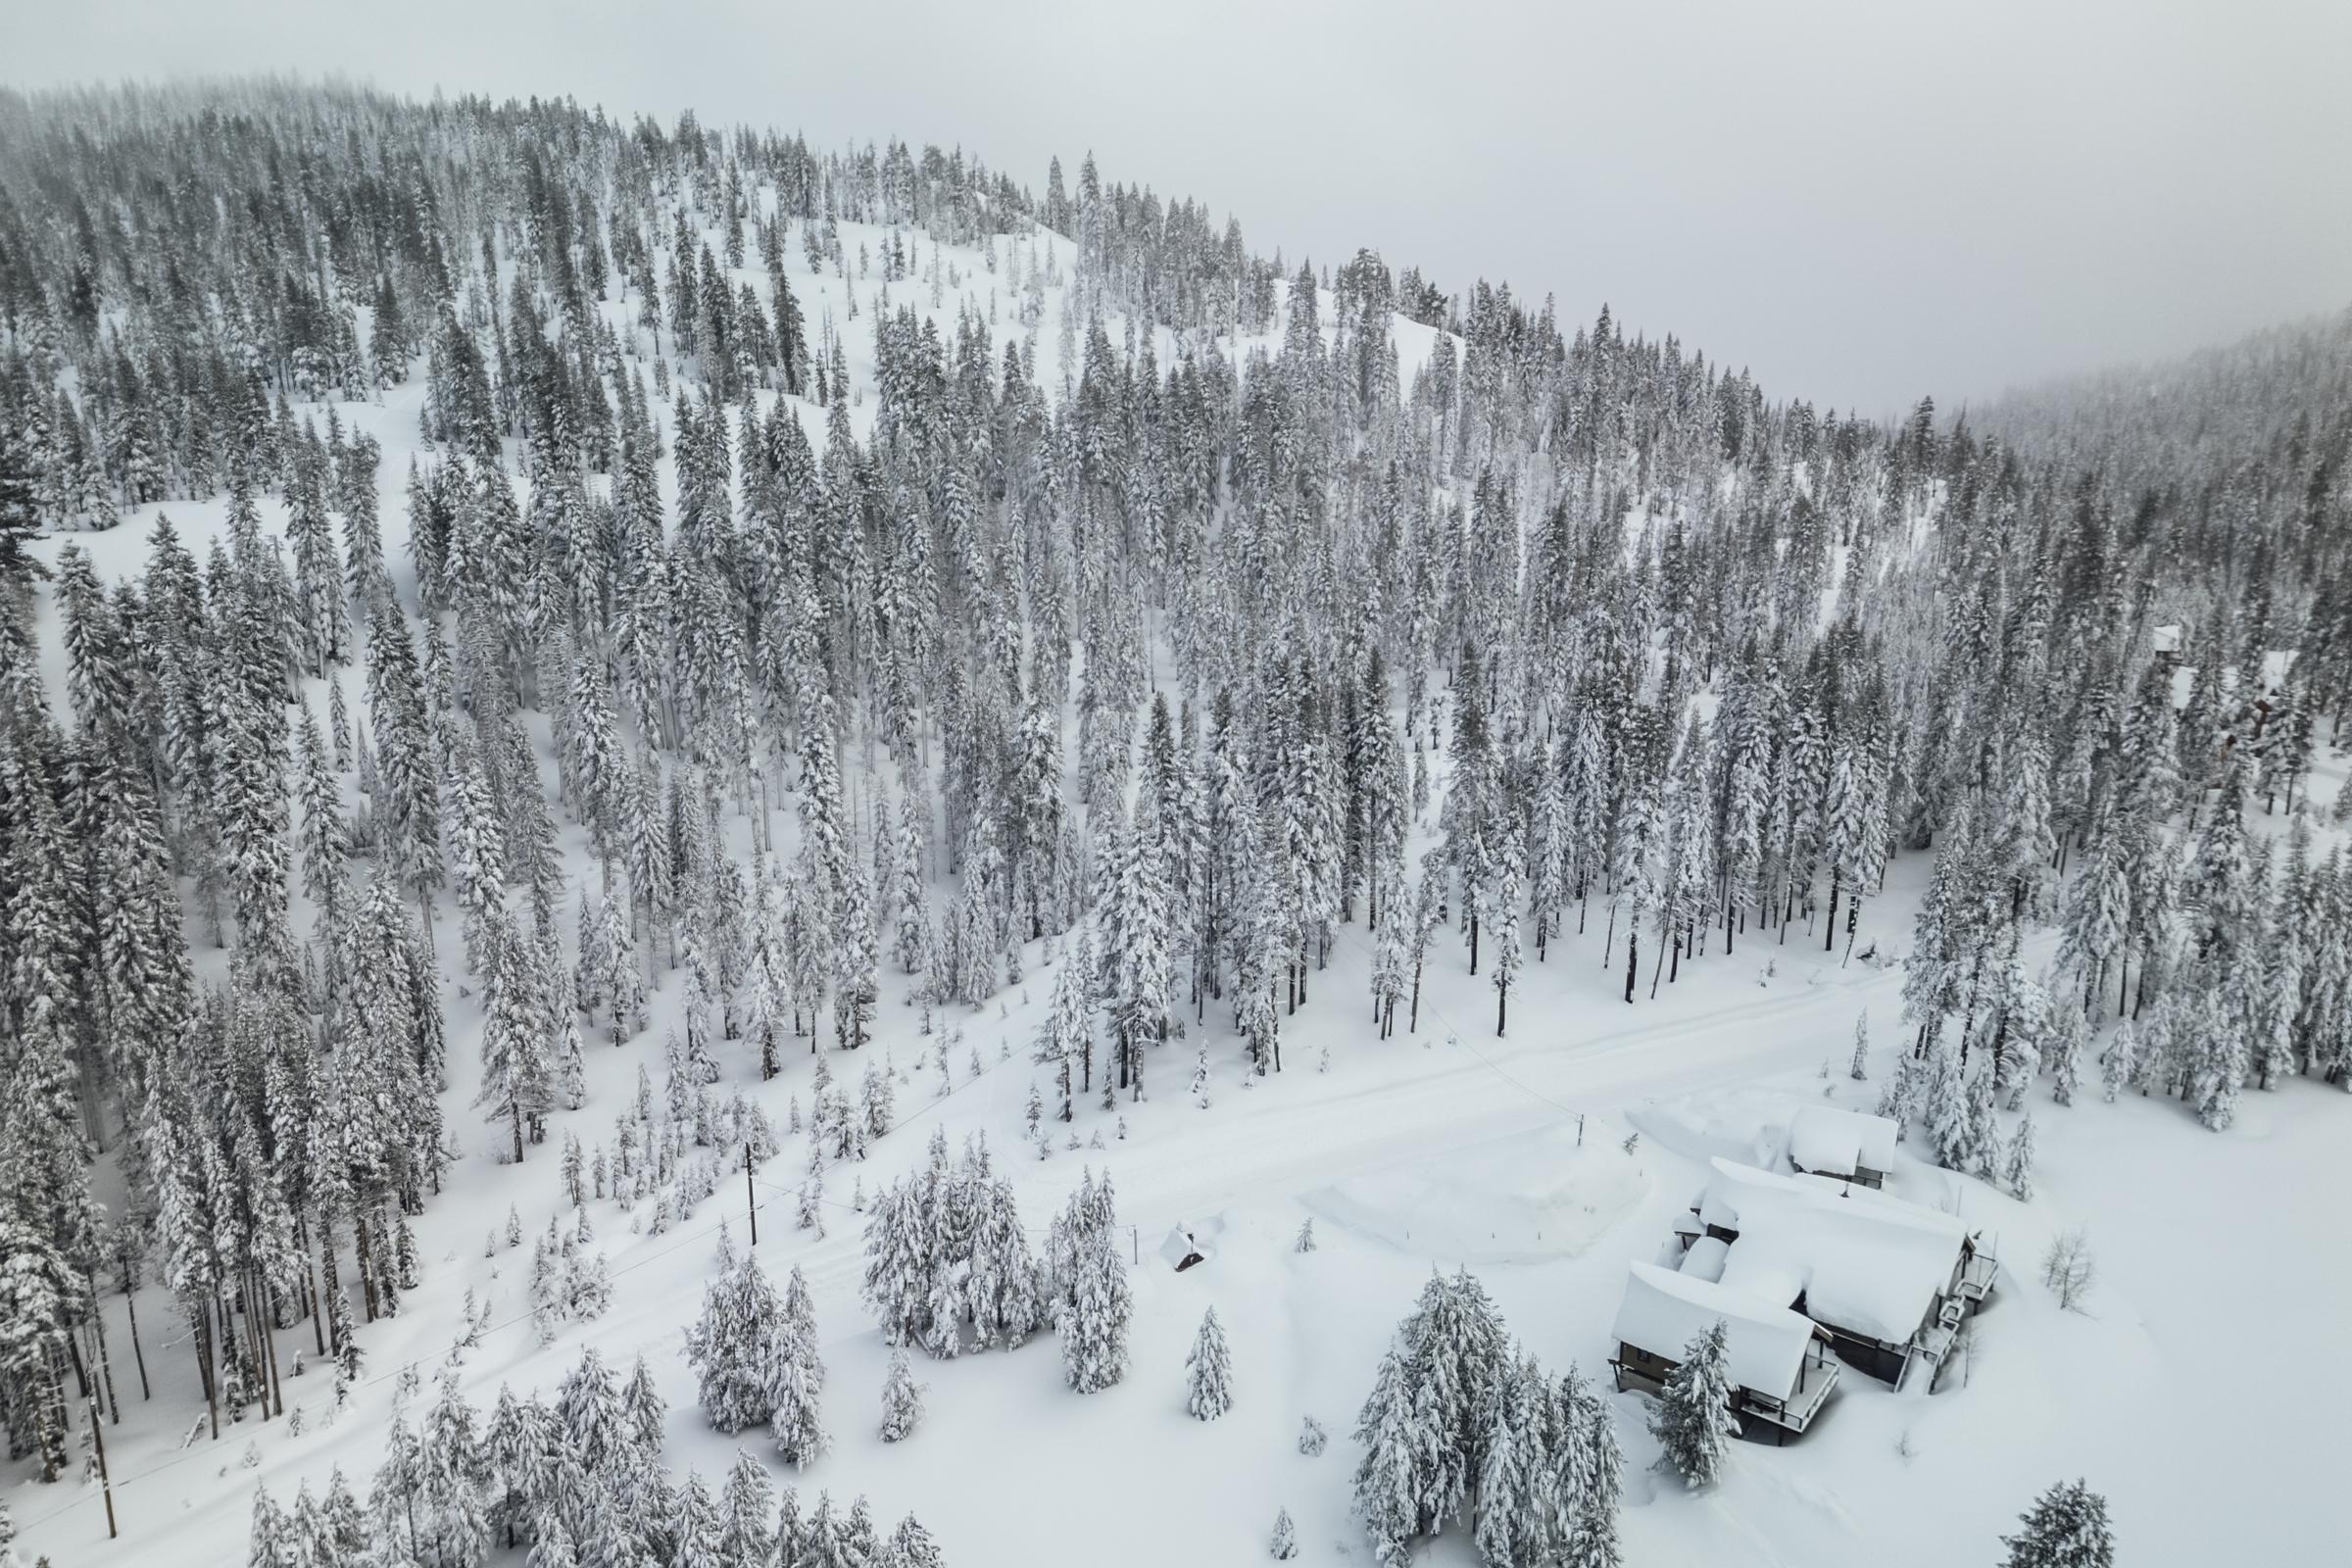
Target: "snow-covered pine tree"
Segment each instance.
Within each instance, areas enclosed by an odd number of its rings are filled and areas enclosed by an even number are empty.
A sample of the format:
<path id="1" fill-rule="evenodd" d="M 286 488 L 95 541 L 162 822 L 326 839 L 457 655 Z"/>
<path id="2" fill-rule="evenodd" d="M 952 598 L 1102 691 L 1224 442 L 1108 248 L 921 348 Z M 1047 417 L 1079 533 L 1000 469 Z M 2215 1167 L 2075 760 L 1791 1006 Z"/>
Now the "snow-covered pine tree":
<path id="1" fill-rule="evenodd" d="M 2030 1201 L 2034 1192 L 2033 1179 L 2034 1159 L 2034 1122 L 2030 1111 L 2021 1121 L 2007 1148 L 2002 1180 L 2012 1196 L 2021 1201 Z"/>
<path id="2" fill-rule="evenodd" d="M 788 1283 L 770 1351 L 766 1397 L 771 1401 L 770 1432 L 784 1460 L 798 1468 L 805 1468 L 829 1449 L 830 1440 L 819 1422 L 818 1405 L 824 1380 L 811 1299 L 803 1273 L 796 1264 Z"/>
<path id="3" fill-rule="evenodd" d="M 684 1353 L 697 1374 L 699 1401 L 714 1429 L 729 1435 L 768 1422 L 775 1412 L 774 1395 L 781 1352 L 783 1306 L 752 1253 L 747 1253 L 706 1288 L 702 1317 L 687 1331 Z"/>
<path id="4" fill-rule="evenodd" d="M 1353 1504 L 1370 1535 L 1375 1558 L 1386 1568 L 1400 1568 L 1410 1560 L 1410 1544 L 1422 1532 L 1423 1520 L 1418 1497 L 1419 1448 L 1436 1436 L 1418 1428 L 1412 1391 L 1405 1384 L 1405 1358 L 1401 1348 L 1394 1343 L 1382 1358 L 1372 1391 L 1360 1412 L 1355 1438 L 1364 1449 L 1352 1481 Z"/>
<path id="5" fill-rule="evenodd" d="M 1080 1394 L 1097 1392 L 1120 1382 L 1128 1362 L 1127 1341 L 1133 1313 L 1132 1291 L 1114 1235 L 1106 1181 L 1095 1190 L 1100 1204 L 1076 1216 L 1071 1252 L 1054 1320 L 1066 1383 Z"/>
<path id="6" fill-rule="evenodd" d="M 2112 1568 L 2117 1556 L 2105 1499 L 2079 1481 L 2052 1485 L 2021 1518 L 2024 1529 L 2001 1540 L 2008 1551 L 2003 1568 Z"/>
<path id="7" fill-rule="evenodd" d="M 882 1395 L 881 1440 L 886 1443 L 897 1443 L 911 1435 L 923 1415 L 923 1387 L 913 1377 L 908 1359 L 903 1348 L 892 1353 Z"/>
<path id="8" fill-rule="evenodd" d="M 2082 1009 L 2069 998 L 2057 1002 L 2052 1012 L 2050 1049 L 2052 1077 L 2051 1089 L 2053 1101 L 2061 1106 L 2071 1106 L 2081 1090 L 2084 1052 L 2087 1048 L 2087 1021 Z"/>
<path id="9" fill-rule="evenodd" d="M 1488 1568 L 1506 1568 L 1515 1563 L 1536 1560 L 1542 1549 L 1543 1521 L 1538 1487 L 1549 1467 L 1548 1393 L 1540 1376 L 1532 1380 L 1535 1400 L 1527 1399 L 1531 1382 L 1518 1375 L 1521 1358 L 1513 1354 L 1511 1370 L 1487 1382 L 1475 1416 L 1480 1451 L 1472 1537 Z"/>
<path id="10" fill-rule="evenodd" d="M 1606 1400 L 1572 1368 L 1561 1384 L 1555 1399 L 1554 1479 L 1547 1493 L 1553 1514 L 1552 1537 L 1562 1568 L 1620 1568 L 1623 1561 L 1617 1519 L 1624 1498 L 1623 1458 L 1613 1416 Z"/>
<path id="11" fill-rule="evenodd" d="M 2102 1092 L 2105 1102 L 2114 1102 L 2123 1089 L 2136 1083 L 2141 1061 L 2137 1036 L 2130 1020 L 2125 1020 L 2117 1029 L 2100 1058 Z"/>
<path id="12" fill-rule="evenodd" d="M 774 1490 L 765 1469 L 753 1454 L 739 1449 L 722 1485 L 717 1503 L 720 1527 L 714 1555 L 716 1568 L 758 1568 L 774 1560 L 776 1545 Z"/>
<path id="13" fill-rule="evenodd" d="M 1279 1509 L 1268 1543 L 1269 1555 L 1277 1561 L 1288 1561 L 1296 1558 L 1298 1552 L 1295 1527 L 1286 1507 Z"/>
<path id="14" fill-rule="evenodd" d="M 483 1081 L 474 1101 L 492 1121 L 505 1121 L 509 1125 L 514 1160 L 522 1161 L 526 1130 L 543 1118 L 554 1102 L 554 1067 L 548 1048 L 546 1010 L 539 1001 L 535 956 L 501 913 L 490 917 L 487 927 L 486 1017 L 482 1039 Z"/>
<path id="15" fill-rule="evenodd" d="M 1200 1421 L 1213 1421 L 1228 1412 L 1232 1405 L 1230 1351 L 1213 1304 L 1205 1312 L 1187 1359 L 1188 1412 Z"/>
<path id="16" fill-rule="evenodd" d="M 1520 930 L 1523 857 L 1519 834 L 1505 831 L 1497 856 L 1500 867 L 1494 888 L 1493 986 L 1497 996 L 1497 1038 L 1504 1036 L 1509 996 L 1516 984 L 1523 956 Z"/>
<path id="17" fill-rule="evenodd" d="M 1651 1429 L 1668 1460 L 1690 1487 L 1703 1488 L 1716 1481 L 1728 1453 L 1730 1441 L 1740 1430 L 1732 1405 L 1732 1393 L 1727 1370 L 1726 1326 L 1720 1320 L 1687 1346 L 1683 1357 L 1666 1381 L 1651 1417 Z"/>

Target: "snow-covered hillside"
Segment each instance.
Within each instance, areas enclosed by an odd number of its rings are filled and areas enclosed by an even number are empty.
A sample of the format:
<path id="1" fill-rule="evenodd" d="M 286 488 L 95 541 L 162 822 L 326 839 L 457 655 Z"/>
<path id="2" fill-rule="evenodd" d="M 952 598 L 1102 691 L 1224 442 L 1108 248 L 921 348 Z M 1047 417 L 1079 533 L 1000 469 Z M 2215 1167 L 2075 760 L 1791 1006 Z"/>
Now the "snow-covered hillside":
<path id="1" fill-rule="evenodd" d="M 2333 601 L 2243 607 L 2192 572 L 2135 608 L 2062 592 L 2133 545 L 2014 526 L 2061 499 L 1956 437 L 1821 422 L 1681 351 L 1555 325 L 1494 295 L 1426 310 L 1373 259 L 1320 278 L 1188 241 L 1173 210 L 1102 189 L 978 220 L 942 172 L 896 212 L 897 156 L 805 165 L 752 141 L 580 130 L 263 98 L 293 143 L 473 152 L 483 167 L 433 171 L 430 264 L 359 246 L 361 182 L 307 191 L 318 297 L 348 313 L 368 387 L 296 388 L 277 368 L 261 296 L 208 295 L 175 352 L 148 248 L 173 227 L 122 199 L 83 331 L 69 271 L 0 328 L 17 428 L 80 410 L 108 525 L 71 527 L 69 441 L 40 447 L 38 576 L 0 617 L 12 1083 L 6 1261 L 15 1553 L 68 1565 L 244 1562 L 260 1492 L 287 1510 L 338 1475 L 433 1568 L 561 1560 L 548 1520 L 570 1508 L 677 1568 L 692 1530 L 576 1496 L 488 1536 L 416 1527 L 415 1495 L 368 1491 L 406 1423 L 436 1464 L 451 1400 L 554 1399 L 587 1348 L 661 1394 L 659 1463 L 716 1492 L 743 1452 L 813 1506 L 918 1518 L 948 1563 L 1252 1562 L 1285 1513 L 1305 1559 L 1380 1560 L 1359 1502 L 1357 1417 L 1431 1271 L 1469 1270 L 1542 1368 L 1594 1384 L 1624 1452 L 1624 1563 L 1977 1565 L 2053 1481 L 2086 1478 L 2132 1564 L 2323 1560 L 2338 1538 L 2327 1413 L 2352 1400 L 2333 1197 L 2348 1180 L 2335 809 Z M 1716 1155 L 1773 1165 L 1805 1104 L 1889 1111 L 1906 1125 L 1887 1189 L 1974 1227 L 2003 1271 L 1932 1392 L 1848 1373 L 1800 1441 L 1736 1444 L 1717 1483 L 1693 1491 L 1662 1464 L 1643 1396 L 1612 1388 L 1610 1327 L 1631 1262 L 1662 1262 Z M 884 1193 L 931 1168 L 984 1147 L 1038 1259 L 1081 1182 L 1115 1184 L 1107 1243 L 1133 1307 L 1108 1386 L 1075 1393 L 1052 1323 L 1015 1347 L 911 1358 L 923 1415 L 898 1442 L 881 1433 L 893 1353 L 865 1286 Z M 808 1293 L 827 1451 L 795 1468 L 763 1426 L 714 1431 L 684 1349 L 726 1253 Z M 679 217 L 757 313 L 796 301 L 808 357 L 752 364 L 731 402 L 641 285 L 677 293 Z M 409 1189 L 365 1173 L 426 1119 L 423 1099 L 347 1105 L 394 982 L 348 960 L 420 956 L 446 1065 L 389 1051 L 440 1112 Z M 2274 666 L 2272 710 L 2155 659 L 2145 634 L 2168 605 L 2212 647 L 2311 650 Z M 594 468 L 531 402 L 569 362 L 621 414 L 616 457 Z M 150 395 L 199 341 L 244 352 L 258 410 Z M 148 1038 L 121 954 L 184 947 L 190 979 L 167 1039 Z M 401 298 L 448 272 L 435 340 L 385 371 L 376 280 Z M 567 322 L 545 191 L 561 187 L 606 236 Z M 1212 1308 L 1232 1357 L 1231 1411 L 1188 1412 L 1187 1355 Z M 363 581 L 344 469 L 365 435 L 384 576 Z M 2097 1276 L 2069 1310 L 2041 1277 L 2053 1241 L 2085 1235 Z M 169 518 L 204 623 L 172 625 L 156 539 Z M 503 1506 L 506 1470 L 427 1485 L 437 1512 Z M 320 497 L 341 637 L 309 640 Z M 413 746 L 438 824 L 408 841 L 398 745 Z M 152 499 L 124 431 L 172 401 Z M 358 1365 L 329 1348 L 319 1270 L 337 1268 Z M 169 897 L 172 930 L 123 933 L 131 882 Z M 464 345 L 494 397 L 495 427 L 465 431 Z M 641 1019 L 612 1018 L 614 965 L 650 984 Z M 259 1346 L 241 1409 L 205 1377 Z M 217 261 L 264 242 L 177 216 Z M 1415 1556 L 1478 1561 L 1468 1516 Z M 2122 996 L 2148 1056 L 2109 1070 Z M 44 1482 L 38 1441 L 105 1445 Z M 84 1235 L 62 1149 L 111 1223 Z M 171 101 L 123 115 L 151 151 Z"/>

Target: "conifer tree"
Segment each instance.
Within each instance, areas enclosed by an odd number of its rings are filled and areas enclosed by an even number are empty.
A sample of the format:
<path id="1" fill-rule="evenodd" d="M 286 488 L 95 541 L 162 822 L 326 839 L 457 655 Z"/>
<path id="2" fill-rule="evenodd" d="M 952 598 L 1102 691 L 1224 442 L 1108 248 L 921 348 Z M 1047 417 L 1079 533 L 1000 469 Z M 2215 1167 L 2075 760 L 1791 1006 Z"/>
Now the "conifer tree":
<path id="1" fill-rule="evenodd" d="M 1353 1479 L 1353 1502 L 1371 1537 L 1375 1558 L 1386 1568 L 1399 1568 L 1410 1559 L 1410 1543 L 1422 1530 L 1422 1517 L 1417 1496 L 1418 1446 L 1423 1440 L 1416 1432 L 1411 1391 L 1406 1388 L 1403 1355 L 1394 1345 L 1383 1356 L 1373 1389 L 1361 1412 L 1355 1437 L 1364 1449 Z"/>
<path id="2" fill-rule="evenodd" d="M 2131 1022 L 2127 1020 L 2118 1027 L 2101 1058 L 2101 1077 L 2103 1100 L 2113 1103 L 2123 1089 L 2135 1083 L 2139 1069 L 2139 1052 L 2136 1034 Z"/>
<path id="3" fill-rule="evenodd" d="M 1188 1380 L 1188 1412 L 1198 1419 L 1211 1422 L 1230 1410 L 1232 1403 L 1230 1352 L 1213 1305 L 1206 1310 L 1187 1360 Z"/>
<path id="4" fill-rule="evenodd" d="M 730 1435 L 766 1422 L 774 1415 L 778 1369 L 783 1356 L 783 1306 L 753 1255 L 748 1252 L 706 1288 L 702 1317 L 687 1332 L 684 1354 L 698 1376 L 700 1403 L 714 1429 Z"/>
<path id="5" fill-rule="evenodd" d="M 2008 1147 L 2005 1162 L 2004 1183 L 2013 1197 L 2022 1201 L 2030 1201 L 2034 1194 L 2033 1179 L 2034 1153 L 2033 1118 L 2030 1111 L 2021 1122 Z"/>
<path id="6" fill-rule="evenodd" d="M 474 1102 L 485 1109 L 490 1120 L 509 1123 L 514 1161 L 523 1160 L 526 1126 L 533 1131 L 554 1102 L 555 1067 L 549 1052 L 547 1010 L 538 997 L 536 967 L 529 950 L 499 914 L 488 927 L 489 965 L 485 981 L 487 1004 L 482 1045 L 483 1080 Z"/>
<path id="7" fill-rule="evenodd" d="M 1294 1524 L 1286 1508 L 1280 1508 L 1269 1541 L 1269 1555 L 1280 1562 L 1294 1559 L 1298 1551 Z"/>
<path id="8" fill-rule="evenodd" d="M 1516 834 L 1506 834 L 1501 857 L 1501 870 L 1495 886 L 1494 920 L 1494 960 L 1491 980 L 1497 997 L 1497 1038 L 1504 1036 L 1509 995 L 1516 984 L 1522 960 L 1522 949 L 1520 935 L 1521 862 Z"/>
<path id="9" fill-rule="evenodd" d="M 1733 1410 L 1726 1355 L 1726 1326 L 1720 1320 L 1688 1346 L 1681 1361 L 1669 1375 L 1651 1417 L 1651 1429 L 1670 1462 L 1691 1488 L 1704 1488 L 1716 1481 L 1728 1452 L 1729 1441 L 1740 1431 Z"/>
<path id="10" fill-rule="evenodd" d="M 1132 1289 L 1117 1248 L 1104 1185 L 1102 1207 L 1073 1217 L 1079 1223 L 1065 1276 L 1064 1294 L 1054 1320 L 1060 1347 L 1065 1381 L 1080 1394 L 1098 1392 L 1121 1381 L 1127 1366 L 1127 1340 L 1132 1318 Z"/>
<path id="11" fill-rule="evenodd" d="M 2001 1538 L 2008 1549 L 2003 1568 L 2111 1568 L 2117 1558 L 2104 1498 L 2080 1482 L 2053 1484 L 2020 1519 L 2024 1527 L 2018 1534 Z"/>
<path id="12" fill-rule="evenodd" d="M 923 1386 L 914 1380 L 907 1357 L 903 1349 L 893 1352 L 883 1390 L 880 1435 L 884 1443 L 897 1443 L 911 1435 L 923 1415 Z"/>
<path id="13" fill-rule="evenodd" d="M 1566 1465 L 1557 1465 L 1549 1501 L 1555 1510 L 1554 1534 L 1560 1560 L 1568 1568 L 1621 1568 L 1623 1558 L 1618 1532 L 1618 1517 L 1624 1493 L 1623 1456 L 1608 1403 L 1572 1370 L 1561 1384 L 1556 1403 L 1554 1452 L 1568 1459 Z"/>
<path id="14" fill-rule="evenodd" d="M 782 1457 L 797 1468 L 805 1468 L 828 1449 L 831 1441 L 820 1425 L 817 1406 L 824 1379 L 808 1288 L 797 1265 L 789 1279 L 778 1320 L 778 1331 L 771 1353 L 767 1397 L 773 1404 L 768 1426 Z"/>

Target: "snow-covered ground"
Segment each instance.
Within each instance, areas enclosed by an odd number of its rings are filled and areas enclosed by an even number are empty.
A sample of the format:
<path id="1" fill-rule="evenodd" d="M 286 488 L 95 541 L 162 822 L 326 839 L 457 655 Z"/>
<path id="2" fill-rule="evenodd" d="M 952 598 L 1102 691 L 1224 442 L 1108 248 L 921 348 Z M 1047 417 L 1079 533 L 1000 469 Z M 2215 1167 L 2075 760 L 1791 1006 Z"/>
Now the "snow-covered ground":
<path id="1" fill-rule="evenodd" d="M 556 1154 L 564 1134 L 599 1141 L 674 1019 L 681 982 L 666 975 L 649 1028 L 624 1047 L 588 1046 L 590 1095 L 520 1166 L 497 1163 L 501 1135 L 471 1112 L 479 1015 L 450 971 L 455 921 L 442 915 L 458 1166 L 416 1225 L 423 1280 L 396 1317 L 363 1329 L 368 1384 L 331 1425 L 328 1375 L 317 1365 L 287 1382 L 289 1417 L 204 1436 L 195 1362 L 160 1290 L 143 1293 L 140 1328 L 154 1397 L 140 1401 L 122 1298 L 108 1299 L 114 1377 L 130 1416 L 106 1434 L 122 1540 L 110 1546 L 96 1487 L 13 1485 L 23 1553 L 76 1564 L 241 1561 L 253 1491 L 372 1471 L 404 1366 L 430 1381 L 448 1363 L 466 1293 L 489 1305 L 492 1326 L 455 1367 L 466 1393 L 485 1406 L 503 1383 L 549 1390 L 588 1343 L 620 1364 L 643 1354 L 669 1400 L 669 1462 L 718 1473 L 736 1446 L 705 1425 L 680 1349 L 727 1224 L 739 1248 L 757 1201 L 760 1255 L 777 1278 L 797 1265 L 812 1286 L 830 1376 L 823 1408 L 836 1447 L 796 1483 L 920 1516 L 956 1564 L 1232 1563 L 1255 1560 L 1279 1507 L 1293 1514 L 1306 1558 L 1369 1558 L 1348 1502 L 1354 1417 L 1389 1335 L 1432 1268 L 1469 1264 L 1544 1365 L 1605 1379 L 1609 1327 L 1629 1260 L 1654 1260 L 1715 1154 L 1763 1151 L 1800 1103 L 1870 1107 L 1902 1031 L 1899 965 L 1841 964 L 1799 929 L 1685 963 L 1679 982 L 1628 1007 L 1595 904 L 1591 928 L 1524 968 L 1507 1040 L 1494 1038 L 1494 992 L 1450 941 L 1433 955 L 1417 1032 L 1375 1038 L 1362 926 L 1344 927 L 1307 1008 L 1283 1021 L 1284 1073 L 1253 1082 L 1213 1004 L 1209 1105 L 1187 1093 L 1199 1032 L 1152 1056 L 1150 1101 L 1079 1104 L 1073 1149 L 1039 1159 L 1020 1135 L 1053 971 L 1042 944 L 1023 955 L 1024 980 L 976 1010 L 951 1009 L 946 1094 L 904 975 L 887 975 L 872 1052 L 899 1073 L 899 1124 L 862 1166 L 831 1173 L 825 1235 L 792 1227 L 799 1143 L 659 1237 L 609 1200 L 587 1209 L 614 1276 L 612 1310 L 541 1348 L 524 1300 L 527 1250 L 483 1250 L 513 1204 L 528 1237 L 564 1210 Z M 1625 1550 L 1632 1564 L 1980 1565 L 2034 1493 L 2079 1474 L 2109 1497 L 2125 1559 L 2138 1565 L 2320 1562 L 2344 1527 L 2334 1413 L 2352 1405 L 2352 1359 L 2339 1333 L 2352 1270 L 2339 1257 L 2352 1155 L 2340 1095 L 2296 1080 L 2247 1099 L 2234 1128 L 2216 1136 L 2165 1101 L 2034 1102 L 2041 1166 L 2031 1204 L 1923 1164 L 1906 1145 L 1890 1186 L 1983 1225 L 2007 1269 L 1944 1393 L 1897 1395 L 1850 1371 L 1816 1428 L 1794 1446 L 1741 1446 L 1720 1487 L 1695 1494 L 1657 1473 L 1637 1396 L 1614 1402 L 1631 1464 Z M 858 1297 L 862 1217 L 851 1202 L 918 1163 L 931 1131 L 987 1135 L 1038 1235 L 1087 1165 L 1114 1176 L 1138 1306 L 1126 1381 L 1090 1397 L 1066 1390 L 1051 1344 L 920 1365 L 929 1414 L 910 1441 L 886 1447 L 874 1432 L 888 1352 Z M 407 590 L 403 498 L 421 384 L 339 412 L 381 441 L 386 549 Z M 1236 1408 L 1213 1425 L 1185 1415 L 1183 1356 L 1206 1305 L 1223 1318 L 1236 1366 Z M 811 277 L 796 243 L 792 277 L 814 334 L 829 314 L 859 386 L 871 386 L 870 281 L 851 321 L 843 280 Z M 2053 1233 L 2086 1226 L 2101 1275 L 2082 1312 L 2061 1311 L 2038 1283 L 2036 1262 Z M 1864 916 L 1863 940 L 1899 953 L 1929 865 L 1906 856 Z M 781 1126 L 814 1070 L 805 1056 L 769 1083 L 739 1045 L 721 1066 Z M 74 536 L 109 578 L 142 565 L 153 507 L 107 534 Z M 165 507 L 201 559 L 220 506 Z M 1208 1261 L 1178 1275 L 1160 1244 L 1184 1227 L 1207 1244 Z M 992 279 L 977 249 L 947 256 L 983 311 Z M 1844 1073 L 1857 1016 L 1879 1044 L 1863 1085 Z M 1428 329 L 1398 324 L 1405 380 L 1431 348 Z M 1303 1457 L 1295 1437 L 1307 1414 L 1333 1430 L 1329 1452 Z M 1059 290 L 1040 322 L 1040 377 L 1052 378 Z M 1473 1561 L 1466 1531 L 1451 1530 L 1427 1560 Z M 279 1336 L 282 1356 L 313 1348 L 302 1327 Z M 890 290 L 930 310 L 922 281 Z M 1318 1248 L 1293 1250 L 1311 1216 Z"/>

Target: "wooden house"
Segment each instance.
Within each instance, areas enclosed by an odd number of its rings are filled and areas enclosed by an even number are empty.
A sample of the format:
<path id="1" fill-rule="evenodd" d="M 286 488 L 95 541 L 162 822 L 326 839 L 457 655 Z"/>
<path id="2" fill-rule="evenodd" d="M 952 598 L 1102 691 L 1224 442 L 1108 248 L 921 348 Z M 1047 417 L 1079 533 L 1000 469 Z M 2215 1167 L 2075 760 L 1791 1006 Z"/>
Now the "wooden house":
<path id="1" fill-rule="evenodd" d="M 1612 1332 L 1619 1350 L 1610 1362 L 1618 1388 L 1659 1394 L 1690 1343 L 1721 1322 L 1726 1326 L 1727 1375 L 1734 1389 L 1734 1413 L 1770 1431 L 1776 1444 L 1806 1430 L 1827 1402 L 1840 1369 L 1826 1353 L 1826 1336 L 1803 1315 L 1690 1273 L 1634 1262 Z"/>
<path id="2" fill-rule="evenodd" d="M 1713 1176 L 1694 1210 L 1702 1232 L 1684 1251 L 1684 1267 L 1756 1302 L 1788 1308 L 1819 1326 L 1841 1361 L 1898 1387 L 1921 1374 L 1932 1379 L 1964 1320 L 1992 1292 L 1998 1268 L 1977 1233 L 1958 1218 L 1847 1180 L 1811 1175 L 1784 1176 L 1717 1157 Z"/>

